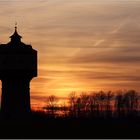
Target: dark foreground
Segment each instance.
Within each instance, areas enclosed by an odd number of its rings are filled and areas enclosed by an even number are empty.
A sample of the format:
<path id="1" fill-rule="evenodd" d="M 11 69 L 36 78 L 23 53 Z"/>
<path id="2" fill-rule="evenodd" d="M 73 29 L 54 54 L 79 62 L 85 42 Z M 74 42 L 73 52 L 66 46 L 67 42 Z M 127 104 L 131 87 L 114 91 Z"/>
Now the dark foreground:
<path id="1" fill-rule="evenodd" d="M 45 116 L 37 114 L 33 114 L 29 116 L 24 118 L 0 118 L 0 138 L 34 138 L 32 139 L 41 138 L 71 138 L 81 138 L 79 139 L 86 138 L 140 138 L 140 118 L 110 118 L 106 119 L 100 118 L 89 119 L 69 118 L 48 118 Z"/>

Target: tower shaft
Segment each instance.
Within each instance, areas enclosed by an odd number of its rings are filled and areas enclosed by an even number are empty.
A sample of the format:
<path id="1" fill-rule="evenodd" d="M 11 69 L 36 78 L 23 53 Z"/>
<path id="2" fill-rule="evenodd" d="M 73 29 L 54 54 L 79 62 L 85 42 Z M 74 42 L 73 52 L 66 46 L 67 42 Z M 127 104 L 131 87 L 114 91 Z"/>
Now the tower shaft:
<path id="1" fill-rule="evenodd" d="M 18 113 L 23 114 L 21 113 L 26 113 L 30 112 L 30 90 L 29 85 L 30 80 L 29 79 L 13 78 L 7 78 L 2 80 L 2 96 L 1 109 L 2 113 L 9 114 L 16 114 Z"/>

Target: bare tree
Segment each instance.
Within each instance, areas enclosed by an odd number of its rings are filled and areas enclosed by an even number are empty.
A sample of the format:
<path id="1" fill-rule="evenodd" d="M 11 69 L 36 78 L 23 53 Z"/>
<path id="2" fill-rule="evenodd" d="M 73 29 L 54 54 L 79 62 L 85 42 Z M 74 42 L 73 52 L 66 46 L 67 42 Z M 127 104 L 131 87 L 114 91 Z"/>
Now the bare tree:
<path id="1" fill-rule="evenodd" d="M 76 103 L 77 99 L 76 92 L 71 92 L 69 95 L 68 99 L 69 101 L 69 106 L 70 104 L 69 110 L 70 116 L 75 117 L 76 115 Z"/>
<path id="2" fill-rule="evenodd" d="M 124 95 L 124 104 L 125 110 L 127 115 L 136 115 L 136 112 L 137 114 L 139 104 L 138 99 L 139 97 L 135 90 L 131 90 L 127 91 Z"/>
<path id="3" fill-rule="evenodd" d="M 96 107 L 96 100 L 95 93 L 91 93 L 89 97 L 89 105 L 90 115 L 91 117 L 95 116 L 96 112 L 95 113 Z"/>
<path id="4" fill-rule="evenodd" d="M 47 109 L 51 111 L 51 115 L 53 115 L 54 117 L 55 113 L 56 109 L 57 111 L 56 107 L 57 109 L 58 98 L 56 96 L 52 95 L 50 96 L 48 96 L 47 101 Z"/>
<path id="5" fill-rule="evenodd" d="M 111 101 L 112 101 L 114 96 L 112 92 L 110 90 L 107 94 L 106 92 L 105 98 L 106 98 L 105 108 L 106 114 L 107 116 L 111 116 L 112 112 L 113 108 L 112 110 L 112 105 Z"/>
<path id="6" fill-rule="evenodd" d="M 89 97 L 84 91 L 83 94 L 82 92 L 80 96 L 81 100 L 81 104 L 82 112 L 83 116 L 88 116 L 89 110 Z"/>
<path id="7" fill-rule="evenodd" d="M 119 91 L 116 96 L 115 99 L 115 105 L 114 103 L 115 107 L 116 114 L 119 118 L 120 117 L 124 114 L 124 102 L 123 95 L 122 91 Z"/>
<path id="8" fill-rule="evenodd" d="M 100 91 L 100 92 L 96 94 L 96 98 L 98 101 L 97 100 L 99 108 L 99 112 L 102 116 L 105 110 L 105 104 L 106 96 L 104 92 L 102 91 Z"/>
<path id="9" fill-rule="evenodd" d="M 76 103 L 76 108 L 77 114 L 76 115 L 77 117 L 81 117 L 82 111 L 82 104 L 81 99 L 82 98 L 78 97 Z"/>

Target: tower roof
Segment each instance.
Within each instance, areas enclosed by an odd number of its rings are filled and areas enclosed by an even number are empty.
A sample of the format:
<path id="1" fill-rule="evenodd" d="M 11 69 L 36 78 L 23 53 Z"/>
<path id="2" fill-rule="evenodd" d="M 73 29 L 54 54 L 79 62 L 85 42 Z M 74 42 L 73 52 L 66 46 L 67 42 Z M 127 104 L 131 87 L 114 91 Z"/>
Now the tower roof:
<path id="1" fill-rule="evenodd" d="M 19 35 L 17 31 L 17 26 L 15 26 L 15 33 L 14 31 L 13 35 L 10 36 L 12 42 L 13 41 L 20 41 L 22 37 L 22 36 Z"/>

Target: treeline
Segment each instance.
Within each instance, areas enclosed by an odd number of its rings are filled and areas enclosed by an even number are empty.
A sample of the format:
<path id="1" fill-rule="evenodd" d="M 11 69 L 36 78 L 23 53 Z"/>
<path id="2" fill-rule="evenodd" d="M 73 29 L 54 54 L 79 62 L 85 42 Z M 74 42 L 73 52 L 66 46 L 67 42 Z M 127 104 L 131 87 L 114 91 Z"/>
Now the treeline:
<path id="1" fill-rule="evenodd" d="M 55 96 L 53 95 L 48 97 L 46 103 L 47 101 L 47 106 L 44 108 L 48 114 L 54 117 L 58 115 L 60 115 L 64 117 L 70 117 L 83 118 L 88 117 L 86 118 L 99 117 L 135 117 L 139 115 L 140 103 L 139 101 L 140 97 L 138 93 L 134 90 L 131 90 L 127 91 L 120 91 L 116 93 L 110 92 L 112 91 L 106 92 L 102 91 L 88 94 L 84 92 L 79 95 L 76 94 L 76 92 L 71 92 L 68 98 L 68 105 L 62 104 L 64 105 L 58 106 L 57 103 L 59 99 Z"/>

